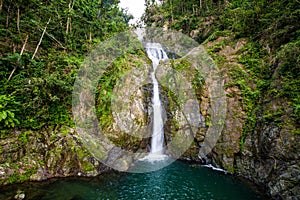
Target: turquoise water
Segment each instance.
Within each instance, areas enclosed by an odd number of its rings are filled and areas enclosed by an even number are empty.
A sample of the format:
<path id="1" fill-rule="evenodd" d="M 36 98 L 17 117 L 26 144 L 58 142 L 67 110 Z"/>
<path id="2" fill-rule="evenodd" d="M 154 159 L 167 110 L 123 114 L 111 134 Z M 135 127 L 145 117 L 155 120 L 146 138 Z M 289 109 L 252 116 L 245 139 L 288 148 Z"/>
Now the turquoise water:
<path id="1" fill-rule="evenodd" d="M 30 183 L 19 185 L 15 185 L 0 189 L 0 199 L 8 199 L 16 194 L 17 189 L 24 191 L 26 199 L 57 200 L 81 200 L 124 199 L 124 200 L 131 199 L 149 199 L 153 200 L 164 199 L 197 199 L 210 200 L 214 199 L 219 200 L 252 200 L 267 199 L 255 190 L 255 187 L 250 185 L 244 181 L 230 175 L 215 171 L 208 168 L 197 165 L 191 165 L 177 161 L 166 167 L 160 170 L 148 173 L 144 173 L 136 174 L 111 172 L 100 176 L 96 178 L 72 178 L 58 179 L 54 181 L 39 183 Z"/>

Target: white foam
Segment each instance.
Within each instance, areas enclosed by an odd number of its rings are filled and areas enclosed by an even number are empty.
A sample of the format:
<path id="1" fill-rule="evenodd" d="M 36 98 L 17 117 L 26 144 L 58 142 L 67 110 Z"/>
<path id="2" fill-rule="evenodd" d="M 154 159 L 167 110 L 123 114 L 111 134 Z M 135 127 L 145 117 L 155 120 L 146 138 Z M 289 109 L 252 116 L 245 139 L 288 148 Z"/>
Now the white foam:
<path id="1" fill-rule="evenodd" d="M 167 155 L 163 154 L 149 153 L 151 154 L 149 154 L 145 157 L 141 159 L 138 160 L 142 161 L 152 162 L 159 161 L 163 161 L 169 158 Z"/>
<path id="2" fill-rule="evenodd" d="M 228 172 L 223 169 L 212 166 L 214 165 L 209 164 L 207 165 L 203 165 L 201 166 L 209 168 L 215 171 L 219 171 L 224 173 L 227 174 Z"/>

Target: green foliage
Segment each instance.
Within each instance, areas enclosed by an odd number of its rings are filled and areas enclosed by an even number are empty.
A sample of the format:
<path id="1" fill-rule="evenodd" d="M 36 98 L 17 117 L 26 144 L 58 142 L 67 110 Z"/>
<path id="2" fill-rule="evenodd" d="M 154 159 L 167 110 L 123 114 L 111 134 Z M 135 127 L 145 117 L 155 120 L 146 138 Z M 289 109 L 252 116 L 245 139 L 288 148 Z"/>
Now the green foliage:
<path id="1" fill-rule="evenodd" d="M 207 39 L 208 41 L 212 41 L 222 36 L 224 37 L 229 36 L 233 33 L 228 30 L 225 30 L 221 31 L 217 29 L 217 30 L 214 31 Z"/>
<path id="2" fill-rule="evenodd" d="M 174 62 L 173 58 L 172 60 L 170 60 L 172 67 L 174 70 L 179 71 L 189 69 L 191 64 L 187 59 L 181 59 L 175 62 Z"/>
<path id="3" fill-rule="evenodd" d="M 257 27 L 256 25 L 258 16 L 259 15 L 261 11 L 259 6 L 258 6 L 256 2 L 252 1 L 233 1 L 233 2 L 230 6 L 226 7 L 226 9 L 224 12 L 224 16 L 222 16 L 222 20 L 224 21 L 225 26 L 231 27 L 233 31 L 239 36 L 245 36 L 250 33 L 253 33 Z"/>
<path id="4" fill-rule="evenodd" d="M 33 61 L 28 63 L 25 69 L 20 69 L 10 82 L 4 80 L 2 81 L 7 83 L 5 88 L 1 88 L 3 92 L 15 92 L 15 99 L 21 103 L 17 111 L 17 113 L 21 122 L 20 127 L 37 129 L 47 124 L 71 124 L 70 112 L 71 98 L 73 83 L 76 76 L 76 71 L 83 59 L 82 58 L 78 58 L 64 54 L 57 55 L 57 52 L 54 56 L 50 53 L 47 58 L 49 62 L 46 67 L 43 62 L 39 62 Z M 26 115 L 21 114 L 26 112 Z"/>
<path id="5" fill-rule="evenodd" d="M 157 5 L 154 1 L 146 0 L 146 10 L 144 15 L 142 18 L 145 23 L 150 27 L 154 22 L 157 27 L 162 27 L 168 23 L 169 28 L 182 31 L 183 33 L 188 34 L 193 30 L 199 28 L 199 26 L 203 25 L 205 17 L 214 15 L 220 12 L 224 5 L 225 1 L 218 1 L 216 4 L 215 1 L 192 0 L 186 1 L 172 0 L 162 1 L 162 5 Z M 200 35 L 199 41 L 204 41 L 208 35 L 206 34 L 212 30 L 204 30 L 207 33 L 199 33 Z M 202 38 L 203 35 L 207 35 L 206 36 Z"/>
<path id="6" fill-rule="evenodd" d="M 230 72 L 230 74 L 234 79 L 235 81 L 231 83 L 226 85 L 227 87 L 234 86 L 238 86 L 240 89 L 242 93 L 244 108 L 246 112 L 247 116 L 247 117 L 240 142 L 241 147 L 242 146 L 247 135 L 253 131 L 256 125 L 257 119 L 257 113 L 260 108 L 259 104 L 261 96 L 261 91 L 258 89 L 254 89 L 249 86 L 250 85 L 248 81 L 251 80 L 251 79 L 247 73 L 241 69 L 237 68 Z"/>
<path id="7" fill-rule="evenodd" d="M 217 64 L 221 68 L 228 68 L 228 74 L 232 80 L 225 85 L 225 87 L 233 87 L 235 86 L 239 88 L 241 92 L 242 100 L 241 105 L 246 113 L 247 117 L 242 134 L 240 142 L 241 148 L 247 135 L 254 131 L 257 121 L 257 114 L 261 107 L 260 105 L 264 90 L 268 87 L 269 69 L 267 65 L 264 62 L 266 55 L 261 49 L 261 47 L 258 43 L 252 42 L 247 43 L 243 48 L 239 50 L 237 60 L 243 66 L 234 66 L 228 65 L 226 60 L 222 55 L 214 53 L 219 51 L 227 45 L 228 41 L 223 41 L 218 43 L 210 49 L 210 53 L 213 57 Z"/>
<path id="8" fill-rule="evenodd" d="M 296 130 L 292 130 L 292 134 L 296 135 L 300 135 L 300 129 L 294 129 Z"/>
<path id="9" fill-rule="evenodd" d="M 226 29 L 230 29 L 234 31 L 238 37 L 248 37 L 255 38 L 260 37 L 264 39 L 271 46 L 275 48 L 280 46 L 282 44 L 293 40 L 297 38 L 296 30 L 299 30 L 299 23 L 296 22 L 299 20 L 300 5 L 298 1 L 286 1 L 288 0 L 281 1 L 277 0 L 273 1 L 263 0 L 255 1 L 251 0 L 243 1 L 237 0 L 233 0 L 227 7 L 223 10 L 220 18 L 223 25 Z"/>
<path id="10" fill-rule="evenodd" d="M 15 95 L 14 97 L 12 93 L 11 95 L 0 95 L 0 124 L 5 127 L 7 127 L 9 128 L 19 124 L 20 123 L 16 116 L 15 117 L 15 112 L 19 110 L 18 109 L 20 103 L 16 101 L 15 100 Z"/>
<path id="11" fill-rule="evenodd" d="M 292 117 L 297 121 L 300 121 L 300 79 L 299 80 L 300 74 L 300 40 L 296 40 L 298 41 L 288 43 L 282 46 L 280 50 L 277 54 L 277 58 L 279 63 L 278 66 L 278 73 L 276 78 L 280 78 L 280 84 L 281 90 L 277 92 L 277 97 L 288 98 L 292 105 L 293 109 Z"/>
<path id="12" fill-rule="evenodd" d="M 238 58 L 238 60 L 247 70 L 248 74 L 252 76 L 252 78 L 264 79 L 268 79 L 270 75 L 269 67 L 265 64 L 264 65 L 263 60 L 266 56 L 265 50 L 264 52 L 263 50 L 263 46 L 260 44 L 256 42 L 249 42 L 241 49 L 242 53 Z"/>
<path id="13" fill-rule="evenodd" d="M 279 66 L 278 72 L 279 74 L 277 75 L 283 76 L 288 79 L 294 79 L 295 81 L 299 81 L 300 71 L 300 37 L 298 41 L 288 43 L 282 46 L 280 50 L 277 54 L 277 59 L 281 62 Z"/>
<path id="14" fill-rule="evenodd" d="M 45 126 L 60 125 L 74 126 L 71 115 L 71 108 L 73 84 L 78 70 L 84 59 L 86 53 L 98 43 L 106 39 L 116 33 L 123 31 L 128 27 L 127 23 L 131 17 L 120 10 L 117 5 L 119 1 L 69 0 L 47 1 L 29 0 L 22 0 L 12 1 L 4 1 L 0 15 L 0 44 L 1 42 L 0 51 L 0 84 L 4 87 L 0 87 L 0 123 L 1 129 L 7 129 L 14 127 L 30 129 L 39 129 Z M 35 49 L 39 50 L 32 60 Z M 46 30 L 45 35 L 41 38 L 42 34 L 43 30 Z M 20 52 L 25 42 L 24 52 Z M 29 36 L 27 43 L 25 43 L 26 36 Z M 38 41 L 41 39 L 41 43 L 38 47 Z M 5 131 L 1 130 L 1 136 Z M 7 78 L 12 75 L 10 80 Z"/>

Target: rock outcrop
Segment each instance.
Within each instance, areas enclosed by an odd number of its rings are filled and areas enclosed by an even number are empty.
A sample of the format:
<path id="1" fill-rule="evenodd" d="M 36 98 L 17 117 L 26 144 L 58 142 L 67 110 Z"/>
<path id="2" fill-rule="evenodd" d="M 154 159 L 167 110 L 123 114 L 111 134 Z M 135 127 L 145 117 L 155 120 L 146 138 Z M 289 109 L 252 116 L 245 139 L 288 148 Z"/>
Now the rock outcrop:
<path id="1" fill-rule="evenodd" d="M 213 164 L 235 174 L 241 175 L 248 178 L 258 184 L 263 186 L 271 197 L 275 199 L 300 199 L 299 187 L 300 179 L 300 160 L 299 156 L 300 142 L 300 135 L 292 132 L 297 129 L 297 125 L 295 121 L 291 120 L 292 110 L 291 106 L 281 98 L 275 98 L 269 94 L 268 89 L 270 90 L 280 83 L 279 77 L 273 76 L 273 82 L 267 90 L 262 94 L 261 99 L 255 106 L 259 106 L 258 112 L 250 113 L 246 114 L 247 106 L 244 98 L 241 89 L 232 83 L 236 81 L 230 75 L 232 69 L 237 68 L 243 69 L 244 67 L 237 62 L 239 51 L 247 42 L 243 39 L 234 42 L 230 38 L 220 37 L 214 41 L 206 43 L 206 48 L 212 50 L 215 55 L 223 57 L 222 63 L 217 66 L 223 71 L 223 75 L 226 87 L 227 103 L 227 114 L 224 128 L 217 144 L 210 155 Z M 247 132 L 246 119 L 255 120 L 253 128 Z M 255 82 L 249 88 L 255 88 Z"/>
<path id="2" fill-rule="evenodd" d="M 0 159 L 0 183 L 5 184 L 18 182 L 22 182 L 26 180 L 43 180 L 55 177 L 78 176 L 94 176 L 108 169 L 108 168 L 100 163 L 84 148 L 82 146 L 74 129 L 67 127 L 53 127 L 51 131 L 41 130 L 39 132 L 33 131 L 17 131 L 13 132 L 6 138 L 1 138 L 0 143 L 1 152 Z"/>

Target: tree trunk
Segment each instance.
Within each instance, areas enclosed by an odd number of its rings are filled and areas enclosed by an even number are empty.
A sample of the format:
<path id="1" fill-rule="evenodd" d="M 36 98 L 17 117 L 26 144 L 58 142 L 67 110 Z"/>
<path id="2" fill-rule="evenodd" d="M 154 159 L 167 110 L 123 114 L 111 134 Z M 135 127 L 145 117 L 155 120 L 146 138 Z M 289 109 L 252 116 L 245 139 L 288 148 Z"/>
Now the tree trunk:
<path id="1" fill-rule="evenodd" d="M 17 28 L 19 35 L 20 33 L 20 10 L 18 6 L 17 13 Z"/>
<path id="2" fill-rule="evenodd" d="M 18 58 L 17 62 L 18 64 L 20 60 L 23 53 L 25 49 L 26 44 L 28 39 L 28 35 L 27 35 L 24 43 L 20 53 L 20 57 Z M 18 66 L 15 66 L 8 79 L 9 82 L 10 80 L 12 77 L 12 76 L 14 73 L 17 67 Z"/>
<path id="3" fill-rule="evenodd" d="M 69 22 L 70 24 L 69 20 L 70 22 L 70 18 L 68 15 L 67 20 L 66 29 L 66 34 L 68 34 L 69 30 Z M 68 6 L 69 8 L 69 13 L 67 14 L 69 15 L 71 7 L 71 1 Z"/>
<path id="4" fill-rule="evenodd" d="M 0 13 L 2 11 L 3 5 L 3 0 L 0 0 Z"/>
<path id="5" fill-rule="evenodd" d="M 6 28 L 8 28 L 9 22 L 10 6 L 9 5 L 7 12 L 6 24 Z"/>
<path id="6" fill-rule="evenodd" d="M 47 27 L 51 20 L 51 19 L 50 17 L 44 29 L 38 44 L 33 55 L 31 59 L 34 59 L 35 56 L 42 41 L 44 35 L 46 31 Z"/>

